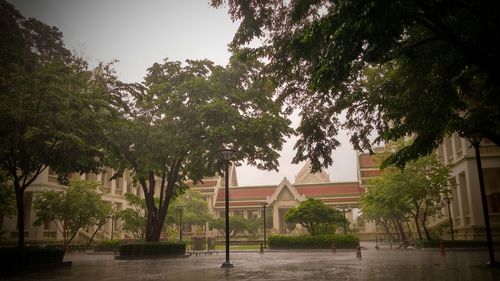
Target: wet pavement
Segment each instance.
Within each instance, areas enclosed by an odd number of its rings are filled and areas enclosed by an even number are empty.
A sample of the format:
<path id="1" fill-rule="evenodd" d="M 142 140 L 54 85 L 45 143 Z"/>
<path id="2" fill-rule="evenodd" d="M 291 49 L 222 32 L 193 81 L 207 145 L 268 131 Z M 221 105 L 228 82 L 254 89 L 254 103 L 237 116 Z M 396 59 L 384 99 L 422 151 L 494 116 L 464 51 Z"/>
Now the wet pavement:
<path id="1" fill-rule="evenodd" d="M 334 255 L 331 251 L 269 252 L 262 254 L 255 252 L 235 252 L 230 255 L 235 268 L 223 269 L 219 267 L 225 259 L 224 252 L 217 255 L 197 256 L 175 259 L 137 260 L 115 260 L 112 254 L 68 254 L 65 259 L 73 261 L 72 268 L 62 268 L 26 273 L 4 280 L 76 280 L 108 281 L 117 280 L 173 280 L 177 281 L 192 280 L 235 280 L 239 281 L 254 280 L 311 280 L 402 280 L 406 281 L 415 280 L 500 280 L 500 269 L 492 269 L 485 266 L 488 256 L 486 250 L 446 251 L 446 257 L 441 257 L 439 250 L 391 250 L 387 249 L 375 250 L 372 246 L 362 252 L 362 258 L 357 260 L 355 251 L 337 251 Z"/>

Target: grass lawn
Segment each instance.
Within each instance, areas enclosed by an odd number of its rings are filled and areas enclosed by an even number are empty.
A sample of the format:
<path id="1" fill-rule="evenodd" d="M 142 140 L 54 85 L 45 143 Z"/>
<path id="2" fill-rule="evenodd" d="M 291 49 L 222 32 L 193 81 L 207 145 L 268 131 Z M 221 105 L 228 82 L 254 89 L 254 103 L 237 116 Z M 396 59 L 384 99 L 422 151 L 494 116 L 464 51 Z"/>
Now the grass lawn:
<path id="1" fill-rule="evenodd" d="M 239 245 L 230 245 L 230 250 L 260 250 L 260 245 L 250 244 L 243 244 Z M 225 245 L 216 245 L 216 250 L 219 251 L 224 251 L 225 249 Z"/>

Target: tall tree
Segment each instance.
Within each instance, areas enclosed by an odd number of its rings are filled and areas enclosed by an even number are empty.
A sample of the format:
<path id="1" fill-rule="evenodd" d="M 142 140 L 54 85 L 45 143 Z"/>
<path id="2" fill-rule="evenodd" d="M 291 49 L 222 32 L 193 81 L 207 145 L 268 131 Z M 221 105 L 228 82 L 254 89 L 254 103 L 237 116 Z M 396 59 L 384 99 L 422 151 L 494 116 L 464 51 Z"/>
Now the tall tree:
<path id="1" fill-rule="evenodd" d="M 427 240 L 432 240 L 431 236 L 426 224 L 428 218 L 438 212 L 441 208 L 442 197 L 447 195 L 450 183 L 449 178 L 449 167 L 441 164 L 435 155 L 429 155 L 407 163 L 404 169 L 393 167 L 386 168 L 381 175 L 368 181 L 369 189 L 362 199 L 362 210 L 365 217 L 369 219 L 374 220 L 384 227 L 385 231 L 389 232 L 388 221 L 397 221 L 399 225 L 408 217 L 413 218 L 419 239 L 423 239 L 422 232 L 422 228 Z"/>
<path id="2" fill-rule="evenodd" d="M 131 97 L 128 109 L 123 111 L 123 118 L 116 120 L 110 133 L 110 151 L 117 157 L 112 165 L 119 171 L 126 169 L 132 171 L 144 194 L 147 212 L 147 220 L 145 234 L 145 241 L 158 241 L 171 201 L 177 190 L 185 188 L 185 183 L 188 178 L 196 182 L 207 176 L 212 176 L 222 168 L 217 151 L 224 144 L 237 151 L 234 157 L 235 161 L 243 160 L 262 169 L 277 169 L 279 153 L 286 136 L 290 135 L 289 121 L 283 117 L 279 106 L 273 102 L 272 97 L 275 84 L 268 78 L 260 74 L 263 64 L 252 57 L 246 57 L 236 50 L 227 67 L 216 66 L 211 62 L 206 60 L 196 61 L 188 60 L 185 65 L 166 60 L 162 63 L 156 63 L 148 69 L 143 86 L 130 93 Z M 159 202 L 155 206 L 155 197 Z"/>
<path id="3" fill-rule="evenodd" d="M 0 232 L 2 229 L 3 222 L 5 217 L 10 217 L 16 214 L 16 209 L 15 196 L 13 188 L 11 187 L 11 183 L 8 178 L 6 173 L 0 170 Z M 0 233 L 0 239 L 2 239 L 1 232 Z"/>
<path id="4" fill-rule="evenodd" d="M 403 227 L 404 222 L 408 220 L 411 205 L 409 203 L 409 197 L 397 183 L 392 179 L 397 173 L 396 169 L 385 170 L 381 177 L 372 178 L 368 183 L 369 186 L 366 193 L 361 198 L 361 208 L 364 218 L 375 221 L 378 224 L 382 226 L 386 234 L 390 237 L 392 237 L 392 230 L 399 235 L 400 241 L 403 242 L 407 240 Z"/>
<path id="5" fill-rule="evenodd" d="M 301 136 L 297 144 L 296 162 L 309 158 L 312 162 L 313 171 L 332 164 L 331 151 L 340 145 L 336 137 L 340 127 L 352 131 L 351 141 L 357 150 L 371 150 L 372 142 L 369 136 L 375 132 L 378 136 L 374 141 L 393 140 L 410 135 L 416 136 L 414 143 L 387 159 L 387 163 L 395 163 L 401 166 L 408 161 L 427 154 L 437 147 L 445 135 L 455 132 L 467 137 L 474 136 L 486 137 L 500 146 L 500 73 L 497 67 L 500 61 L 497 41 L 500 37 L 498 12 L 500 5 L 497 1 L 385 1 L 297 0 L 287 1 L 275 0 L 257 1 L 237 0 L 233 1 L 211 0 L 212 6 L 219 7 L 228 4 L 232 19 L 241 21 L 232 43 L 233 47 L 244 45 L 258 38 L 264 43 L 254 51 L 267 57 L 270 63 L 267 71 L 277 78 L 282 99 L 288 101 L 293 108 L 301 107 L 301 121 L 298 131 Z M 338 118 L 343 113 L 347 113 L 347 118 Z"/>
<path id="6" fill-rule="evenodd" d="M 18 247 L 24 247 L 24 193 L 33 181 L 49 166 L 60 176 L 60 182 L 67 183 L 66 175 L 73 172 L 97 172 L 101 164 L 102 155 L 101 142 L 103 118 L 110 115 L 109 102 L 101 93 L 103 89 L 95 78 L 101 74 L 88 71 L 86 62 L 73 56 L 64 46 L 61 32 L 55 27 L 50 27 L 35 19 L 26 19 L 7 2 L 0 0 L 0 54 L 0 135 L 0 169 L 7 171 L 15 190 L 19 234 Z"/>

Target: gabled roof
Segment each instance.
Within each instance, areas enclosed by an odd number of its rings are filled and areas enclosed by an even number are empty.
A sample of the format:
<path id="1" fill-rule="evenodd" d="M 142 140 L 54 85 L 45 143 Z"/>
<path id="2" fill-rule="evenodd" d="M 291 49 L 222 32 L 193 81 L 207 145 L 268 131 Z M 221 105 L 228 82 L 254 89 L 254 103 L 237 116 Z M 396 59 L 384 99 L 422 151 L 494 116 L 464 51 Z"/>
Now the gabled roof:
<path id="1" fill-rule="evenodd" d="M 330 182 L 330 179 L 328 174 L 323 170 L 317 173 L 311 173 L 311 164 L 310 160 L 308 160 L 298 173 L 295 178 L 295 184 L 308 183 L 329 182 Z"/>
<path id="2" fill-rule="evenodd" d="M 266 202 L 270 205 L 276 201 L 284 189 L 287 189 L 292 195 L 295 200 L 299 202 L 303 201 L 306 199 L 304 195 L 300 194 L 289 181 L 286 177 L 285 177 L 275 190 L 274 193 L 266 198 Z"/>

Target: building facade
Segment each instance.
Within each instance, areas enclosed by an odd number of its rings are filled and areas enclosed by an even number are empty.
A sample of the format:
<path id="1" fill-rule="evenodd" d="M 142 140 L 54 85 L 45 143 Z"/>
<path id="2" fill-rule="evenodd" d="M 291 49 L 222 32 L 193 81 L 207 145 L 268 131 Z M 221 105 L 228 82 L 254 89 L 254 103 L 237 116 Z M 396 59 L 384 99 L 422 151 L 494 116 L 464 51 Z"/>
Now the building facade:
<path id="1" fill-rule="evenodd" d="M 446 200 L 443 200 L 441 212 L 434 216 L 429 226 L 438 231 L 446 238 L 451 239 L 451 230 L 449 222 L 449 217 L 451 217 L 455 239 L 462 240 L 486 240 L 478 174 L 474 149 L 466 139 L 459 137 L 457 133 L 445 138 L 442 144 L 438 148 L 436 152 L 441 162 L 450 166 L 452 181 L 450 185 L 451 193 L 450 210 L 449 214 Z M 500 239 L 500 148 L 488 140 L 483 140 L 480 146 L 481 162 L 483 173 L 490 221 L 493 235 L 496 239 Z"/>

